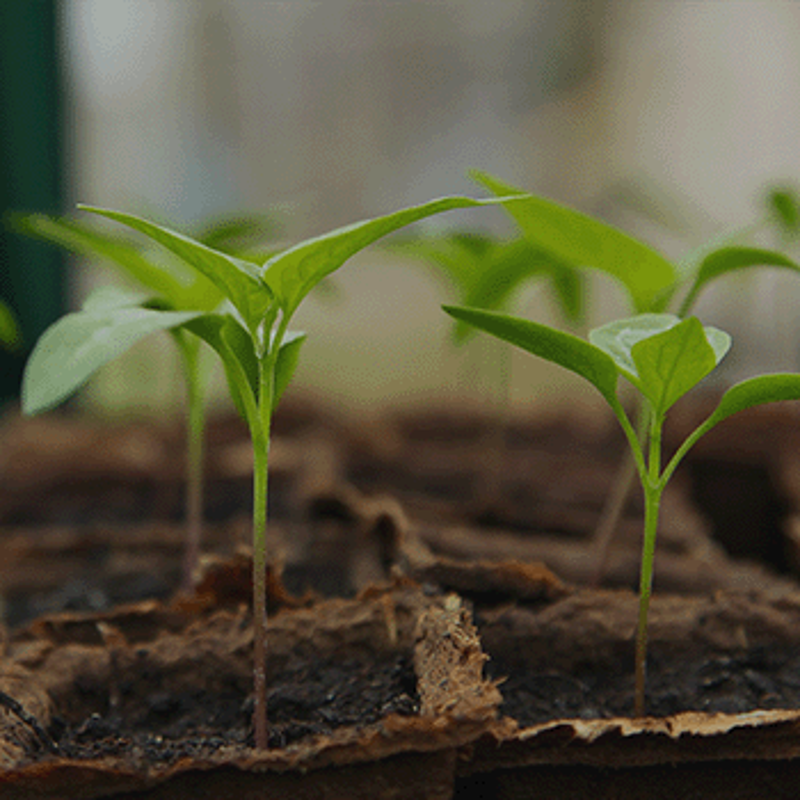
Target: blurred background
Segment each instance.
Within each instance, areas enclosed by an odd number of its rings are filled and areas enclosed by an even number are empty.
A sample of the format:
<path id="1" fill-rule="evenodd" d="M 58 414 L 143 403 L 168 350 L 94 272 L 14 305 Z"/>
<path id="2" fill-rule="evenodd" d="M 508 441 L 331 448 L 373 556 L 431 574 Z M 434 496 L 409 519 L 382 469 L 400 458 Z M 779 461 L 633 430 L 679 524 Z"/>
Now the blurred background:
<path id="1" fill-rule="evenodd" d="M 3 211 L 68 211 L 79 201 L 150 215 L 190 228 L 212 217 L 243 211 L 275 215 L 287 242 L 449 193 L 484 194 L 466 175 L 470 167 L 488 171 L 510 183 L 599 215 L 680 259 L 704 242 L 764 217 L 767 187 L 800 181 L 800 4 L 775 0 L 630 0 L 445 0 L 413 2 L 202 0 L 31 0 L 0 9 L 0 197 Z M 432 270 L 401 253 L 374 246 L 335 275 L 335 291 L 310 296 L 293 325 L 310 333 L 293 392 L 312 391 L 344 406 L 365 409 L 439 401 L 465 390 L 463 357 L 447 346 L 448 322 L 438 306 L 450 298 Z M 703 321 L 729 330 L 736 340 L 723 379 L 767 369 L 798 369 L 800 278 L 773 271 L 721 282 L 698 308 Z M 25 350 L 61 311 L 76 307 L 103 270 L 4 229 L 0 243 L 0 290 L 22 319 L 24 351 L 3 361 L 6 397 L 15 390 Z M 83 403 L 117 410 L 162 408 L 182 396 L 167 338 L 150 340 L 104 370 L 83 394 Z M 573 387 L 562 372 L 515 353 L 511 397 L 516 404 L 552 400 Z M 476 229 L 508 236 L 515 228 L 498 208 L 436 216 L 422 227 L 428 232 Z M 534 284 L 515 310 L 542 321 L 559 321 L 546 299 Z M 621 309 L 618 290 L 604 281 L 590 324 L 600 324 Z"/>

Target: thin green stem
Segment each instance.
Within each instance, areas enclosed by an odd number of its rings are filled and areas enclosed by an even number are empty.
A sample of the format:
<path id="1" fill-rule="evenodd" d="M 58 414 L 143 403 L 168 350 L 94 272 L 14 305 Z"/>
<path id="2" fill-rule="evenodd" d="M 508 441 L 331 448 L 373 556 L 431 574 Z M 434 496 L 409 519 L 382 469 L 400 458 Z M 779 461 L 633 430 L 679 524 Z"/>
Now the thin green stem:
<path id="1" fill-rule="evenodd" d="M 637 466 L 632 452 L 629 448 L 624 454 L 615 476 L 611 491 L 603 508 L 599 522 L 594 532 L 592 545 L 593 555 L 592 561 L 594 565 L 590 585 L 599 586 L 604 578 L 612 543 L 630 494 L 637 471 Z M 647 408 L 641 401 L 640 395 L 636 395 L 634 411 L 634 428 L 636 437 L 643 448 L 645 443 L 648 423 Z"/>
<path id="2" fill-rule="evenodd" d="M 266 749 L 268 745 L 266 695 L 266 638 L 267 630 L 266 581 L 266 542 L 267 518 L 269 429 L 253 433 L 254 458 L 253 509 L 253 613 L 254 637 L 254 711 L 253 718 L 256 749 Z"/>
<path id="3" fill-rule="evenodd" d="M 663 487 L 660 476 L 662 419 L 653 416 L 650 428 L 650 436 L 648 458 L 648 472 L 644 483 L 645 519 L 641 564 L 639 595 L 639 609 L 635 651 L 635 716 L 640 717 L 645 715 L 646 666 L 648 635 L 648 615 L 652 588 L 655 550 L 660 504 Z"/>
<path id="4" fill-rule="evenodd" d="M 267 552 L 268 465 L 269 457 L 271 411 L 274 376 L 274 360 L 268 356 L 261 363 L 258 408 L 258 419 L 251 424 L 254 454 L 253 515 L 253 613 L 254 635 L 254 716 L 255 748 L 267 749 L 266 666 L 267 611 L 267 588 L 266 584 Z"/>

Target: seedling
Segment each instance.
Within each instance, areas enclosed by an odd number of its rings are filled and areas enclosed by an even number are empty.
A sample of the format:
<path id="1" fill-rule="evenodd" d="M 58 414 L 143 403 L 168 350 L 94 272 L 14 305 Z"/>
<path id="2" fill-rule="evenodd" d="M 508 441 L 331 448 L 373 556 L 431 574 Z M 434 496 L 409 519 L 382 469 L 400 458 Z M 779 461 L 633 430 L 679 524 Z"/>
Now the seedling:
<path id="1" fill-rule="evenodd" d="M 165 259 L 163 252 L 154 252 L 138 242 L 119 238 L 79 219 L 32 214 L 12 216 L 10 221 L 18 231 L 61 246 L 77 254 L 101 259 L 149 292 L 147 297 L 124 292 L 106 291 L 90 299 L 79 316 L 71 316 L 56 328 L 55 336 L 62 336 L 69 330 L 68 340 L 77 348 L 90 347 L 94 356 L 83 364 L 96 368 L 119 355 L 152 331 L 152 325 L 158 322 L 156 329 L 170 330 L 180 354 L 187 395 L 187 422 L 186 541 L 181 583 L 187 592 L 191 589 L 201 546 L 203 506 L 203 477 L 206 371 L 200 347 L 201 340 L 178 326 L 183 317 L 159 316 L 158 311 L 211 311 L 223 301 L 223 295 L 212 282 L 176 259 Z M 251 216 L 211 220 L 198 234 L 205 244 L 224 250 L 250 253 L 276 234 L 276 224 L 267 218 Z M 27 378 L 23 394 L 23 410 L 28 414 L 37 414 L 67 399 L 89 376 L 85 369 L 63 369 L 51 375 L 47 380 Z M 135 307 L 147 309 L 138 326 L 117 325 L 113 310 Z M 107 325 L 114 327 L 114 335 L 105 339 L 96 334 Z M 32 361 L 28 374 L 36 375 L 36 361 Z M 107 315 L 100 321 L 97 312 Z"/>
<path id="2" fill-rule="evenodd" d="M 701 295 L 717 280 L 732 273 L 765 266 L 782 268 L 800 273 L 800 264 L 779 251 L 735 243 L 763 227 L 765 223 L 759 222 L 702 248 L 686 257 L 678 266 L 674 265 L 654 248 L 599 220 L 545 198 L 530 195 L 518 203 L 506 205 L 506 209 L 532 244 L 544 251 L 577 268 L 594 270 L 610 277 L 624 288 L 631 313 L 652 313 L 673 310 L 682 318 L 690 315 Z M 594 581 L 599 584 L 611 541 L 635 477 L 635 467 L 630 459 L 626 459 L 621 465 L 594 535 L 596 564 Z M 794 196 L 788 192 L 776 192 L 770 197 L 771 215 L 788 231 L 792 231 L 798 212 Z M 523 194 L 521 190 L 485 173 L 473 171 L 470 176 L 494 194 L 505 196 Z M 644 446 L 648 434 L 646 420 L 642 418 L 636 425 Z M 464 303 L 485 308 L 483 303 Z"/>
<path id="3" fill-rule="evenodd" d="M 274 410 L 294 371 L 305 334 L 288 331 L 290 320 L 304 298 L 323 279 L 338 269 L 353 255 L 384 236 L 414 222 L 448 210 L 517 201 L 513 198 L 478 200 L 462 197 L 448 197 L 354 224 L 300 243 L 273 256 L 262 265 L 222 253 L 182 234 L 130 214 L 83 206 L 87 210 L 134 228 L 193 267 L 225 297 L 229 308 L 219 311 L 159 311 L 117 300 L 109 305 L 106 299 L 62 320 L 43 337 L 32 357 L 26 377 L 29 395 L 47 394 L 50 382 L 60 384 L 68 373 L 70 383 L 78 384 L 113 355 L 114 344 L 126 343 L 131 335 L 143 336 L 155 329 L 184 328 L 207 342 L 222 359 L 233 401 L 248 423 L 254 451 L 253 518 L 253 562 L 255 747 L 267 748 L 265 657 L 266 653 L 266 546 L 268 467 L 271 421 Z"/>
<path id="4" fill-rule="evenodd" d="M 444 310 L 453 317 L 578 374 L 594 385 L 607 402 L 621 425 L 629 445 L 644 494 L 645 514 L 639 588 L 639 612 L 635 650 L 635 715 L 644 716 L 648 612 L 651 593 L 659 508 L 664 488 L 680 462 L 697 440 L 717 424 L 738 411 L 769 402 L 800 399 L 800 374 L 771 374 L 752 378 L 729 388 L 712 414 L 687 437 L 665 466 L 662 462 L 662 431 L 667 412 L 674 403 L 696 385 L 718 365 L 730 347 L 730 336 L 712 327 L 703 327 L 695 316 L 682 320 L 677 315 L 648 313 L 610 323 L 592 331 L 588 341 L 544 325 L 498 313 L 462 307 L 445 306 Z M 644 447 L 617 395 L 619 377 L 625 378 L 640 395 L 648 431 L 647 443 Z"/>

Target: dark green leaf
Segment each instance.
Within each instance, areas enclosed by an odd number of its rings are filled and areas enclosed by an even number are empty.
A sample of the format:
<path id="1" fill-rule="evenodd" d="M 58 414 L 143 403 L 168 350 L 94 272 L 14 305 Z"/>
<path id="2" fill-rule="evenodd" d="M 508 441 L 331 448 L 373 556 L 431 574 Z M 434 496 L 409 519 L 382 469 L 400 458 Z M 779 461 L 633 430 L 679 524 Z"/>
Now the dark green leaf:
<path id="1" fill-rule="evenodd" d="M 259 394 L 259 367 L 251 336 L 230 314 L 205 314 L 188 323 L 185 328 L 208 343 L 219 355 L 223 365 L 232 399 L 237 409 L 244 419 L 250 422 L 255 419 L 257 398 Z"/>
<path id="2" fill-rule="evenodd" d="M 71 395 L 98 369 L 120 355 L 146 336 L 181 325 L 198 316 L 199 312 L 167 312 L 137 307 L 102 307 L 95 310 L 83 311 L 66 315 L 45 331 L 37 343 L 26 365 L 22 388 L 23 412 L 32 416 L 53 407 Z"/>
<path id="3" fill-rule="evenodd" d="M 142 233 L 158 243 L 193 267 L 219 288 L 238 310 L 251 330 L 256 329 L 274 302 L 270 290 L 260 279 L 258 267 L 254 264 L 209 248 L 187 236 L 133 215 L 81 205 L 79 208 L 122 223 Z"/>
<path id="4" fill-rule="evenodd" d="M 655 250 L 611 226 L 547 199 L 528 195 L 525 199 L 507 206 L 508 213 L 516 220 L 526 237 L 534 244 L 545 249 L 560 260 L 576 267 L 586 267 L 601 270 L 619 280 L 629 292 L 634 309 L 640 312 L 661 310 L 677 279 L 675 269 L 662 255 Z M 522 191 L 484 173 L 475 171 L 470 175 L 495 195 L 520 195 Z"/>
<path id="5" fill-rule="evenodd" d="M 300 350 L 307 337 L 305 333 L 299 332 L 287 332 L 284 337 L 279 349 L 275 367 L 274 392 L 272 407 L 274 411 L 294 374 L 299 360 Z"/>
<path id="6" fill-rule="evenodd" d="M 412 223 L 445 211 L 508 202 L 510 198 L 500 198 L 488 200 L 476 200 L 464 197 L 446 197 L 380 217 L 358 222 L 300 243 L 274 256 L 264 265 L 262 275 L 278 299 L 286 317 L 291 317 L 300 302 L 319 281 L 339 268 L 353 255 L 384 236 Z M 518 202 L 517 198 L 509 202 Z"/>
<path id="7" fill-rule="evenodd" d="M 20 337 L 19 328 L 15 316 L 9 307 L 0 300 L 0 345 L 9 350 L 14 350 L 20 345 Z"/>
<path id="8" fill-rule="evenodd" d="M 618 374 L 616 365 L 612 358 L 596 346 L 577 337 L 534 322 L 494 312 L 471 308 L 444 306 L 444 310 L 454 318 L 465 322 L 534 354 L 568 369 L 589 380 L 613 407 L 617 406 L 616 390 Z"/>
<path id="9" fill-rule="evenodd" d="M 681 308 L 681 316 L 686 315 L 694 305 L 701 291 L 712 281 L 731 272 L 753 267 L 768 266 L 785 268 L 800 272 L 800 266 L 791 259 L 779 252 L 760 248 L 737 246 L 727 246 L 714 251 L 704 257 L 697 272 L 691 288 L 684 301 Z"/>

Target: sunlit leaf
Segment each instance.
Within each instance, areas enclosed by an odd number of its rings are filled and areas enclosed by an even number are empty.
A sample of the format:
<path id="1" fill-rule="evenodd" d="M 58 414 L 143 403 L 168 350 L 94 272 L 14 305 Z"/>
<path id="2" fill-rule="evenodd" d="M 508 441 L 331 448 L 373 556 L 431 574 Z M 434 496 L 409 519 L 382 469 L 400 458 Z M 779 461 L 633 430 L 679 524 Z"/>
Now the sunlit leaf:
<path id="1" fill-rule="evenodd" d="M 784 268 L 800 273 L 800 265 L 780 252 L 759 248 L 739 246 L 728 246 L 713 251 L 704 257 L 699 267 L 689 291 L 681 307 L 681 316 L 686 315 L 696 302 L 700 293 L 712 281 L 729 273 L 753 267 L 768 266 Z"/>
<path id="2" fill-rule="evenodd" d="M 691 317 L 666 330 L 643 339 L 632 346 L 631 355 L 639 377 L 639 386 L 649 401 L 656 415 L 662 417 L 674 403 L 695 386 L 715 368 L 730 346 L 730 337 L 718 330 L 704 328 L 697 318 Z M 711 347 L 710 337 L 717 342 L 717 348 Z M 710 330 L 714 330 L 712 336 L 708 336 Z"/>
<path id="3" fill-rule="evenodd" d="M 800 375 L 796 374 L 779 373 L 759 376 L 746 380 L 734 385 L 726 391 L 716 409 L 704 424 L 703 428 L 710 428 L 730 416 L 740 411 L 763 404 L 773 402 L 800 399 Z"/>
<path id="4" fill-rule="evenodd" d="M 353 255 L 384 236 L 412 223 L 445 211 L 509 202 L 520 202 L 517 198 L 495 198 L 488 200 L 479 200 L 463 197 L 446 197 L 376 218 L 355 223 L 300 243 L 271 258 L 263 267 L 262 276 L 278 299 L 285 315 L 290 316 L 308 293 L 320 280 L 338 269 Z"/>
<path id="5" fill-rule="evenodd" d="M 261 322 L 273 302 L 273 297 L 267 286 L 260 280 L 258 267 L 254 264 L 210 248 L 185 235 L 130 214 L 80 205 L 79 208 L 122 223 L 149 237 L 192 266 L 219 288 L 238 310 L 249 327 L 254 330 Z"/>
<path id="6" fill-rule="evenodd" d="M 767 200 L 768 207 L 778 224 L 785 234 L 791 238 L 797 235 L 800 230 L 800 202 L 795 191 L 787 188 L 774 188 L 768 193 Z"/>
<path id="7" fill-rule="evenodd" d="M 628 290 L 634 310 L 641 312 L 662 310 L 677 279 L 677 273 L 671 263 L 655 250 L 611 226 L 572 209 L 544 198 L 528 195 L 525 199 L 507 206 L 507 210 L 531 242 L 547 250 L 559 259 L 573 266 L 598 269 L 619 280 Z M 522 194 L 522 190 L 507 184 L 485 173 L 474 171 L 471 176 L 495 195 L 509 196 Z"/>
<path id="8" fill-rule="evenodd" d="M 616 405 L 617 367 L 613 359 L 599 348 L 577 337 L 550 327 L 519 318 L 495 312 L 471 308 L 444 306 L 444 310 L 454 318 L 465 322 L 534 354 L 574 372 L 590 381 L 612 405 Z"/>
<path id="9" fill-rule="evenodd" d="M 24 414 L 37 414 L 55 406 L 75 392 L 98 369 L 113 360 L 148 335 L 186 323 L 202 312 L 167 312 L 138 307 L 101 307 L 96 309 L 68 314 L 48 328 L 38 341 L 26 365 L 22 387 L 22 403 Z"/>

